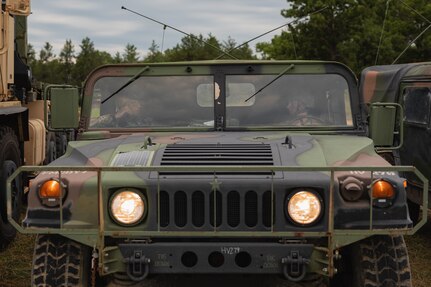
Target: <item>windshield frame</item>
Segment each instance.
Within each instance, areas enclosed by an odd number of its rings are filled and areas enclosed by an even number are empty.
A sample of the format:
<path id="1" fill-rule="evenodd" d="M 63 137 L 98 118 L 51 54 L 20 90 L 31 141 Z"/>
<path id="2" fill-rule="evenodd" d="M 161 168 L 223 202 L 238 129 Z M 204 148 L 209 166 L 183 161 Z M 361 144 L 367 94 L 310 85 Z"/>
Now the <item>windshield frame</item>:
<path id="1" fill-rule="evenodd" d="M 114 132 L 163 131 L 212 131 L 269 130 L 300 130 L 300 131 L 329 133 L 336 132 L 364 132 L 362 122 L 365 117 L 362 100 L 358 94 L 357 81 L 355 75 L 345 66 L 339 63 L 333 62 L 307 61 L 211 61 L 209 62 L 189 62 L 146 64 L 122 64 L 102 66 L 91 73 L 85 82 L 83 93 L 80 130 L 106 130 Z M 353 126 L 282 126 L 232 127 L 226 126 L 226 76 L 252 74 L 277 76 L 293 63 L 295 67 L 284 74 L 337 74 L 345 79 L 349 92 Z M 95 83 L 102 77 L 133 77 L 146 66 L 150 66 L 148 70 L 139 77 L 156 76 L 189 76 L 193 75 L 206 76 L 213 76 L 214 82 L 220 87 L 220 95 L 214 105 L 214 127 L 153 127 L 131 128 L 89 128 L 93 91 Z"/>

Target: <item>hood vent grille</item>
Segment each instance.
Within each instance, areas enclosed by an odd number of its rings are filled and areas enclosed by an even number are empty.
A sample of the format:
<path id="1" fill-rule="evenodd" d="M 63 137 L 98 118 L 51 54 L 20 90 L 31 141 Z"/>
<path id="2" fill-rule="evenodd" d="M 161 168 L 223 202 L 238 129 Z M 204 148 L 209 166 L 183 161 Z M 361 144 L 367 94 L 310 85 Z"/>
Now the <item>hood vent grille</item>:
<path id="1" fill-rule="evenodd" d="M 191 144 L 178 144 L 176 145 L 168 145 L 165 150 L 161 162 L 161 166 L 266 166 L 273 165 L 273 157 L 271 147 L 269 144 L 201 144 L 197 145 Z M 192 172 L 198 174 L 206 174 L 209 172 Z M 229 172 L 225 174 L 238 174 L 241 172 Z M 266 174 L 271 172 L 257 172 L 260 174 Z"/>
<path id="2" fill-rule="evenodd" d="M 268 144 L 244 145 L 194 145 L 182 144 L 180 145 L 168 145 L 165 150 L 161 163 L 162 166 L 175 165 L 184 165 L 188 166 L 195 165 L 215 165 L 238 166 L 273 165 L 273 160 L 271 148 Z"/>

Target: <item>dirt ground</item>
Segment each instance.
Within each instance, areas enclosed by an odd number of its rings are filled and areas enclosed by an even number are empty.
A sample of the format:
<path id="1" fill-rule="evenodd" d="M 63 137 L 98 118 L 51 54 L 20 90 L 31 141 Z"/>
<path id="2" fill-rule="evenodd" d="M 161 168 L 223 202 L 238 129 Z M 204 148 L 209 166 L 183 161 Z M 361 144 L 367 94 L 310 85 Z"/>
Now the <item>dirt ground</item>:
<path id="1" fill-rule="evenodd" d="M 0 286 L 20 287 L 29 286 L 32 255 L 33 251 L 33 243 L 34 237 L 19 234 L 17 240 L 12 244 L 10 248 L 0 254 Z M 149 287 L 154 286 L 161 286 L 165 287 L 178 286 L 185 286 L 189 287 L 196 286 L 204 286 L 209 287 L 213 286 L 234 287 L 245 286 L 249 287 L 258 286 L 279 286 L 292 287 L 307 286 L 307 284 L 289 284 L 278 278 L 271 278 L 264 276 L 242 276 L 232 277 L 214 276 L 190 275 L 188 276 L 178 276 L 165 278 L 151 279 L 145 286 Z M 430 214 L 427 225 L 413 236 L 405 236 L 407 244 L 410 258 L 414 287 L 426 287 L 431 286 L 431 214 Z"/>

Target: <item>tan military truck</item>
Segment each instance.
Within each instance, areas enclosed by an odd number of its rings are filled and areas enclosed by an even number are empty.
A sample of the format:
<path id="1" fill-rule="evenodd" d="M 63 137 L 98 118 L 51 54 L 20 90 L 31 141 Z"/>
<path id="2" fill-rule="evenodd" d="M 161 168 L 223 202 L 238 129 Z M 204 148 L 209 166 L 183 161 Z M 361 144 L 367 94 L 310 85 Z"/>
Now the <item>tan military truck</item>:
<path id="1" fill-rule="evenodd" d="M 67 137 L 65 133 L 48 132 L 44 124 L 46 111 L 42 98 L 43 90 L 33 84 L 31 72 L 27 62 L 27 18 L 30 14 L 30 0 L 8 0 L 3 2 L 0 15 L 1 34 L 0 39 L 0 144 L 0 249 L 6 247 L 14 237 L 16 233 L 15 229 L 8 223 L 6 208 L 6 180 L 21 164 L 38 165 L 52 161 L 60 154 L 65 152 Z M 12 198 L 13 218 L 18 218 L 26 179 L 25 177 L 19 177 L 14 181 Z"/>

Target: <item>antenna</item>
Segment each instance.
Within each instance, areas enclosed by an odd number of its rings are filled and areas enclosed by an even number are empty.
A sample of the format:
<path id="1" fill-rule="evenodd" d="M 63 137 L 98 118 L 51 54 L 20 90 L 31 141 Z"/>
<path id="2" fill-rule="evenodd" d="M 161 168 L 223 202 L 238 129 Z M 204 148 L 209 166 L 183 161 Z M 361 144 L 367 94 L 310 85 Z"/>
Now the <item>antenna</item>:
<path id="1" fill-rule="evenodd" d="M 213 45 L 201 39 L 200 39 L 192 34 L 187 33 L 183 31 L 165 23 L 161 22 L 150 17 L 144 15 L 135 11 L 122 6 L 121 9 L 125 10 L 132 13 L 161 25 L 166 29 L 166 27 L 185 35 L 191 38 L 199 41 L 223 53 L 223 55 L 227 55 L 233 59 L 239 60 L 235 57 L 230 54 Z"/>
<path id="2" fill-rule="evenodd" d="M 406 47 L 392 63 L 392 65 L 396 63 L 399 59 L 408 49 L 414 42 L 415 44 L 415 41 L 423 35 L 427 30 L 431 28 L 431 24 L 429 25 L 415 38 L 411 41 L 410 41 Z"/>
<path id="3" fill-rule="evenodd" d="M 226 52 L 222 52 L 224 53 L 220 55 L 214 60 L 220 59 L 223 55 L 230 53 L 235 50 L 253 41 L 279 29 L 297 22 L 305 18 L 314 14 L 319 13 L 324 10 L 328 8 L 328 6 L 326 6 L 322 8 L 299 18 L 285 24 L 279 26 L 270 30 L 251 39 L 231 49 Z"/>
<path id="4" fill-rule="evenodd" d="M 414 44 L 416 40 L 422 36 L 427 30 L 431 28 L 431 20 L 430 20 L 424 16 L 419 12 L 417 10 L 410 6 L 402 0 L 397 0 L 400 2 L 405 6 L 411 10 L 417 15 L 419 16 L 426 21 L 430 25 L 425 28 L 420 34 L 412 40 L 410 41 L 406 47 L 396 58 L 392 63 L 392 65 L 396 63 L 403 54 L 407 51 L 410 46 Z M 385 27 L 385 24 L 388 13 L 389 8 L 389 4 L 391 0 L 387 0 L 386 3 L 386 8 L 384 20 L 382 26 L 382 31 L 380 37 L 379 45 L 377 51 L 375 62 L 376 66 L 378 61 L 379 55 L 379 53 L 382 42 L 383 35 Z"/>
<path id="5" fill-rule="evenodd" d="M 420 38 L 427 30 L 431 28 L 431 20 L 430 20 L 424 16 L 415 9 L 404 2 L 405 1 L 399 0 L 403 5 L 407 7 L 423 19 L 430 24 L 416 37 L 412 40 L 410 41 L 406 47 L 398 56 L 392 63 L 393 64 L 395 64 L 399 59 L 408 49 L 408 48 L 414 44 L 416 40 Z"/>
<path id="6" fill-rule="evenodd" d="M 389 4 L 391 0 L 387 0 L 386 5 L 385 16 L 383 21 L 381 34 L 380 37 L 379 44 L 376 55 L 375 62 L 375 64 L 376 66 L 378 61 L 380 49 L 382 43 L 384 31 L 389 8 Z"/>

